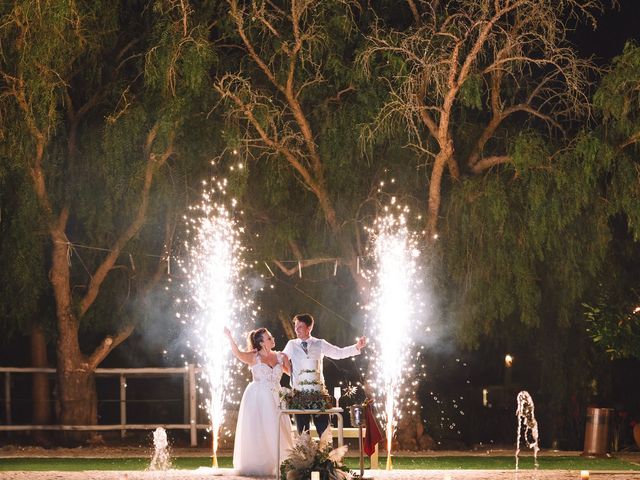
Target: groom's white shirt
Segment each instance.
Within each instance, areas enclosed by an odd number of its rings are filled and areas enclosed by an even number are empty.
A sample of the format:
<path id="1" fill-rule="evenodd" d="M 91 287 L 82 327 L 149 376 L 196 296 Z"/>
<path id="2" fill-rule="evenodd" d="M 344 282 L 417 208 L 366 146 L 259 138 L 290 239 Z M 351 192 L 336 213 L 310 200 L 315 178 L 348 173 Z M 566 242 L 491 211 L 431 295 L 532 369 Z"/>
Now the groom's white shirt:
<path id="1" fill-rule="evenodd" d="M 301 368 L 295 365 L 301 366 L 308 363 L 309 360 L 314 360 L 320 375 L 323 384 L 324 386 L 323 365 L 323 360 L 324 356 L 337 360 L 359 355 L 360 353 L 355 344 L 347 347 L 338 347 L 329 343 L 325 339 L 320 339 L 310 336 L 307 340 L 307 354 L 302 347 L 302 340 L 297 338 L 288 341 L 283 351 L 289 358 L 292 364 L 291 387 L 297 390 L 298 386 L 298 381 L 296 372 Z"/>

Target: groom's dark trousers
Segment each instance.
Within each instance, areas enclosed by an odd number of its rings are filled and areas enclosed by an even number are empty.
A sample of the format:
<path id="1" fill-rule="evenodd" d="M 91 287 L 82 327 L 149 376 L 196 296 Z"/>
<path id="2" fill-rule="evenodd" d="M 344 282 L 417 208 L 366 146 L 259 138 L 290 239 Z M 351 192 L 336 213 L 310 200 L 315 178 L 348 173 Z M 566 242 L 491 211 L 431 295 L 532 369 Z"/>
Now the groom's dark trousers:
<path id="1" fill-rule="evenodd" d="M 310 422 L 311 414 L 296 414 L 295 417 L 297 428 L 298 433 L 302 433 L 304 431 L 310 431 Z M 313 415 L 313 421 L 317 431 L 320 438 L 328 426 L 329 420 L 329 415 Z"/>

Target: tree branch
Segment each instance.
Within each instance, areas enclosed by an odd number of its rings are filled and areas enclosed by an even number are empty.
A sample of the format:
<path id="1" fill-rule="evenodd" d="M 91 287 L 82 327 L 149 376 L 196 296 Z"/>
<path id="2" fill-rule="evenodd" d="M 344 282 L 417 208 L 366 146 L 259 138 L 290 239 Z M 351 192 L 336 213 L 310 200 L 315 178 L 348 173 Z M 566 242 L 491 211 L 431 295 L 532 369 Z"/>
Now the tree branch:
<path id="1" fill-rule="evenodd" d="M 149 201 L 150 192 L 155 172 L 162 166 L 173 152 L 173 133 L 164 152 L 158 156 L 151 151 L 159 126 L 157 122 L 148 133 L 145 148 L 145 154 L 147 159 L 140 202 L 134 218 L 127 228 L 123 231 L 110 248 L 106 257 L 96 270 L 90 281 L 86 294 L 79 303 L 79 316 L 82 317 L 87 311 L 96 299 L 102 284 L 127 242 L 136 235 L 144 223 Z"/>
<path id="2" fill-rule="evenodd" d="M 244 18 L 242 10 L 239 8 L 237 0 L 227 0 L 231 8 L 230 12 L 231 16 L 235 23 L 239 35 L 248 51 L 250 58 L 254 61 L 267 77 L 274 86 L 283 93 L 285 93 L 285 87 L 278 82 L 275 75 L 259 55 L 252 43 L 249 39 L 244 28 Z"/>
<path id="3" fill-rule="evenodd" d="M 503 116 L 505 117 L 513 113 L 520 111 L 526 112 L 534 116 L 539 118 L 552 125 L 560 131 L 566 133 L 562 125 L 550 116 L 543 113 L 527 104 L 519 104 L 511 107 L 505 110 Z"/>
<path id="4" fill-rule="evenodd" d="M 124 327 L 114 336 L 106 336 L 90 356 L 87 361 L 88 369 L 92 371 L 96 369 L 99 364 L 107 357 L 109 353 L 130 336 L 134 330 L 134 326 L 130 324 Z"/>
<path id="5" fill-rule="evenodd" d="M 623 142 L 618 146 L 618 150 L 620 151 L 626 148 L 627 146 L 640 142 L 640 131 L 637 131 L 631 135 Z"/>
<path id="6" fill-rule="evenodd" d="M 421 21 L 421 17 L 414 0 L 407 0 L 410 9 L 414 19 L 415 24 L 419 26 L 422 22 Z"/>
<path id="7" fill-rule="evenodd" d="M 225 86 L 226 80 L 230 80 L 228 75 L 215 84 L 214 87 L 220 94 L 224 98 L 230 98 L 257 132 L 260 138 L 265 144 L 285 157 L 290 165 L 302 176 L 303 184 L 317 195 L 319 189 L 311 173 L 298 160 L 288 147 L 270 136 L 262 126 L 254 114 L 251 106 L 242 101 L 240 97 L 232 92 L 229 88 Z"/>
<path id="8" fill-rule="evenodd" d="M 472 170 L 474 174 L 479 174 L 487 170 L 496 165 L 507 163 L 510 163 L 513 159 L 509 156 L 491 156 L 489 157 L 483 158 L 478 161 L 472 166 Z"/>

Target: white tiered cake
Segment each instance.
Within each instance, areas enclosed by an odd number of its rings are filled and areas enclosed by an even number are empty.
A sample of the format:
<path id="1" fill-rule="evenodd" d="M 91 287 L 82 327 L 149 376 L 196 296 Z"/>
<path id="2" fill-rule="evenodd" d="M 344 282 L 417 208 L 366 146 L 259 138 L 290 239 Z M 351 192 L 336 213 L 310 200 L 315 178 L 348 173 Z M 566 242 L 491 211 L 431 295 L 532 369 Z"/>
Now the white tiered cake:
<path id="1" fill-rule="evenodd" d="M 311 391 L 322 391 L 324 388 L 322 377 L 320 361 L 309 359 L 305 359 L 296 366 L 296 377 L 297 389 Z"/>

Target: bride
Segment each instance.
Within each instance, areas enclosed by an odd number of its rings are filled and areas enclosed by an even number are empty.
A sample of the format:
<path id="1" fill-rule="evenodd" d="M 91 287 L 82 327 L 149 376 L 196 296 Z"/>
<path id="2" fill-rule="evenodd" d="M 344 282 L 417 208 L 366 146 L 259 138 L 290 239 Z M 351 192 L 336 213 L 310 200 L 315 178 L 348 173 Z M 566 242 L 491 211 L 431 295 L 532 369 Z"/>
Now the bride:
<path id="1" fill-rule="evenodd" d="M 251 332 L 248 337 L 248 351 L 241 351 L 233 339 L 229 330 L 225 328 L 224 333 L 229 339 L 234 356 L 251 368 L 252 380 L 246 388 L 241 401 L 236 429 L 233 458 L 233 466 L 240 476 L 272 476 L 276 474 L 277 427 L 280 381 L 283 372 L 290 374 L 291 366 L 289 359 L 284 353 L 272 351 L 275 346 L 274 338 L 266 328 L 260 328 Z M 288 416 L 281 416 L 279 423 L 281 461 L 288 456 L 293 444 L 290 420 Z"/>

